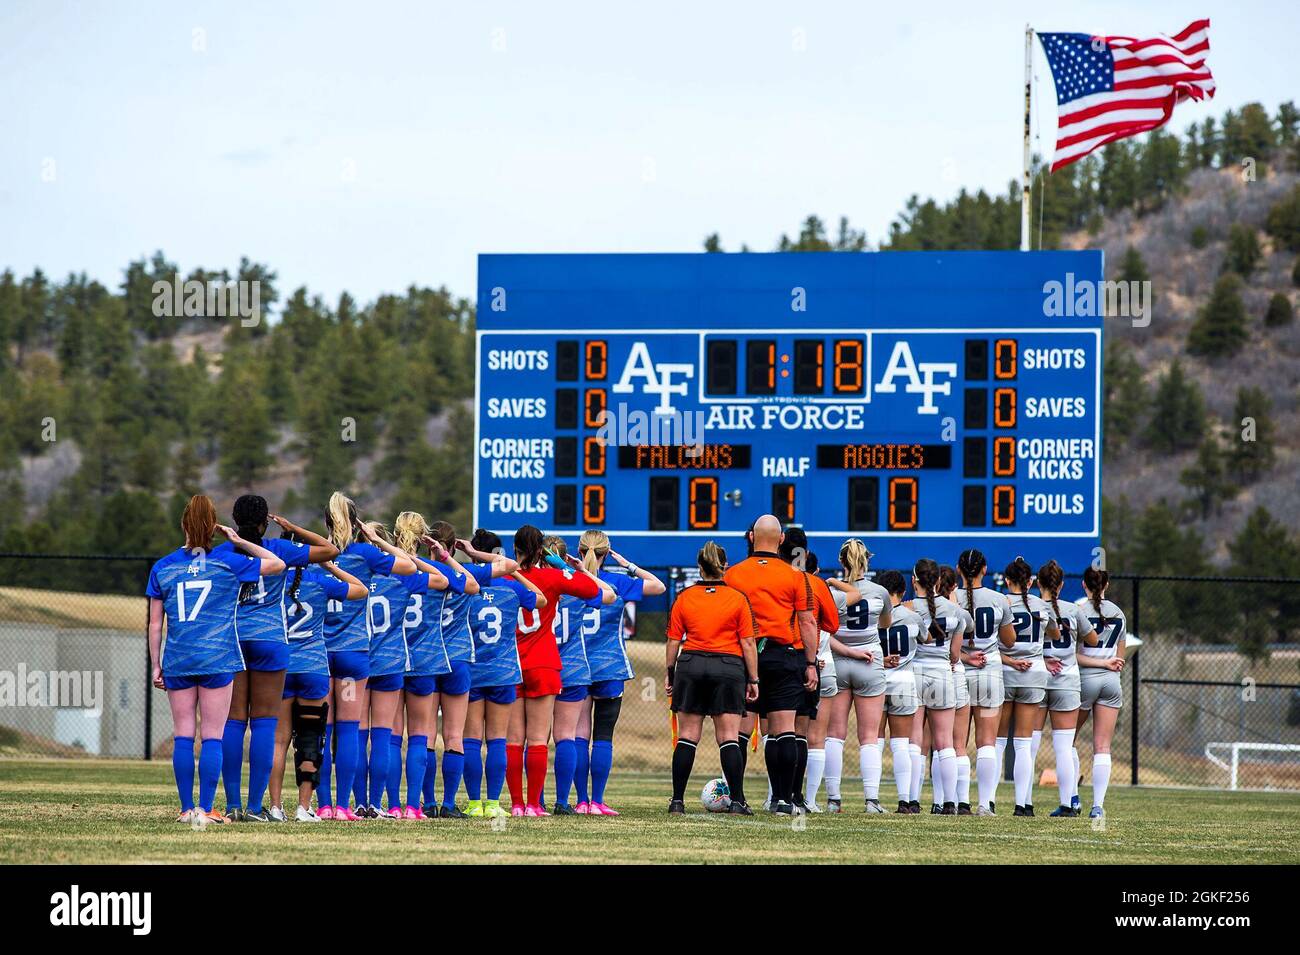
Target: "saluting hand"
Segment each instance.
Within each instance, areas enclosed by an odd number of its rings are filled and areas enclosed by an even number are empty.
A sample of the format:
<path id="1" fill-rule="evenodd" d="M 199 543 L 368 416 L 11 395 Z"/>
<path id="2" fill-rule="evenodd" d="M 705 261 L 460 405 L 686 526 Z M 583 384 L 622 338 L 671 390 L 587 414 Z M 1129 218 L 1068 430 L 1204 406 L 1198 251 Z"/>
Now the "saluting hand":
<path id="1" fill-rule="evenodd" d="M 233 544 L 243 543 L 243 540 L 235 529 L 226 525 L 218 524 L 217 527 Z"/>
<path id="2" fill-rule="evenodd" d="M 270 514 L 269 519 L 283 530 L 292 533 L 296 530 L 296 526 L 285 518 L 275 514 Z"/>

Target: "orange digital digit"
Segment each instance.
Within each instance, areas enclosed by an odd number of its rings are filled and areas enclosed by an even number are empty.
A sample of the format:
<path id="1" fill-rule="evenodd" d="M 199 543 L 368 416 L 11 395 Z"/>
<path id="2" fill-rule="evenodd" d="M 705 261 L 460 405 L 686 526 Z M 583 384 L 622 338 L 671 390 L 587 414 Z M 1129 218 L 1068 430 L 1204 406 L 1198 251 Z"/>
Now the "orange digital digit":
<path id="1" fill-rule="evenodd" d="M 915 530 L 918 522 L 918 480 L 913 477 L 896 477 L 890 479 L 888 491 L 889 510 L 888 521 L 891 530 Z"/>
<path id="2" fill-rule="evenodd" d="M 585 411 L 584 418 L 586 426 L 590 428 L 600 428 L 603 424 L 604 413 L 607 407 L 606 392 L 605 388 L 588 388 L 585 393 Z"/>
<path id="3" fill-rule="evenodd" d="M 995 358 L 995 364 L 994 368 L 995 378 L 1002 380 L 1012 379 L 1016 378 L 1018 347 L 1015 339 L 1000 339 L 995 342 L 994 350 Z"/>
<path id="4" fill-rule="evenodd" d="M 584 523 L 591 524 L 603 524 L 605 520 L 606 487 L 602 484 L 584 485 L 583 494 L 583 515 Z"/>
<path id="5" fill-rule="evenodd" d="M 604 476 L 606 468 L 606 448 L 602 439 L 595 436 L 589 436 L 584 439 L 584 476 Z"/>
<path id="6" fill-rule="evenodd" d="M 1015 525 L 1015 488 L 1010 485 L 998 485 L 993 487 L 993 524 L 1001 526 Z"/>
<path id="7" fill-rule="evenodd" d="M 608 365 L 608 348 L 606 340 L 591 340 L 586 343 L 585 350 L 585 361 L 586 379 L 591 380 L 603 380 L 607 377 Z"/>
<path id="8" fill-rule="evenodd" d="M 716 528 L 718 524 L 718 479 L 714 477 L 693 477 L 689 484 L 689 499 L 688 522 L 691 529 L 695 530 Z"/>
<path id="9" fill-rule="evenodd" d="M 834 342 L 834 358 L 833 391 L 837 393 L 860 393 L 863 387 L 863 344 L 861 340 L 842 340 Z"/>
<path id="10" fill-rule="evenodd" d="M 995 390 L 994 397 L 994 425 L 999 428 L 1015 428 L 1017 419 L 1017 404 L 1016 389 L 1011 387 L 1003 387 Z"/>
<path id="11" fill-rule="evenodd" d="M 1015 443 L 1014 439 L 1008 436 L 994 438 L 993 470 L 995 475 L 1001 477 L 1007 477 L 1014 476 L 1016 472 L 1016 464 Z"/>

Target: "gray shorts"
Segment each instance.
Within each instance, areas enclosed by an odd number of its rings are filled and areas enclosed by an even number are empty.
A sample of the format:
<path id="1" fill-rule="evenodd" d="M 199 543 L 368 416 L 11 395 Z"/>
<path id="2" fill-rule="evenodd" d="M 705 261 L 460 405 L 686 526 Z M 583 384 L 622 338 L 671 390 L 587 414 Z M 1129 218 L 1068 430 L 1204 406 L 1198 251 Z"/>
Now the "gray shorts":
<path id="1" fill-rule="evenodd" d="M 1047 702 L 1049 710 L 1056 712 L 1072 712 L 1079 709 L 1081 696 L 1080 689 L 1080 678 L 1078 669 L 1073 669 L 1056 676 L 1049 675 L 1047 687 Z"/>
<path id="2" fill-rule="evenodd" d="M 913 667 L 918 679 L 921 705 L 930 710 L 945 710 L 955 708 L 958 704 L 954 676 L 950 665 L 946 661 L 926 659 L 914 662 Z M 962 680 L 963 690 L 966 683 Z"/>
<path id="3" fill-rule="evenodd" d="M 959 709 L 970 705 L 970 696 L 966 676 L 966 669 L 959 663 L 959 669 L 952 674 L 956 698 L 955 706 Z"/>
<path id="4" fill-rule="evenodd" d="M 1123 692 L 1120 673 L 1102 668 L 1090 667 L 1081 669 L 1080 674 L 1081 690 L 1080 709 L 1090 711 L 1096 703 L 1116 709 L 1122 708 Z"/>
<path id="5" fill-rule="evenodd" d="M 1004 663 L 1003 669 L 1004 701 L 1035 705 L 1044 703 L 1046 696 L 1046 687 L 1049 674 L 1041 667 L 1022 672 Z"/>
<path id="6" fill-rule="evenodd" d="M 909 716 L 915 714 L 919 704 L 916 675 L 910 666 L 886 670 L 885 687 L 886 696 L 885 707 L 886 713 L 891 716 Z"/>
<path id="7" fill-rule="evenodd" d="M 819 697 L 824 698 L 834 697 L 838 692 L 838 685 L 833 665 L 829 664 L 821 672 L 819 680 Z"/>
<path id="8" fill-rule="evenodd" d="M 872 651 L 875 657 L 871 663 L 858 659 L 833 654 L 838 690 L 851 690 L 854 696 L 869 697 L 879 696 L 885 692 L 886 671 L 881 662 L 882 652 L 878 645 L 872 645 Z"/>
<path id="9" fill-rule="evenodd" d="M 1003 668 L 999 659 L 988 660 L 983 668 L 967 666 L 965 670 L 969 701 L 972 706 L 984 708 L 1000 708 L 1004 701 Z"/>

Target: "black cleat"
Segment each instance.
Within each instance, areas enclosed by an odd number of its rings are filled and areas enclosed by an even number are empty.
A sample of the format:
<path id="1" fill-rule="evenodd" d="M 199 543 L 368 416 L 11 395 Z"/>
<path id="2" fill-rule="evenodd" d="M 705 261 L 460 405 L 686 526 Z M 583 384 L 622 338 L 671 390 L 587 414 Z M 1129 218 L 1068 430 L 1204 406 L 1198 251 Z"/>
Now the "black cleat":
<path id="1" fill-rule="evenodd" d="M 733 800 L 730 805 L 728 812 L 730 814 L 748 816 L 754 815 L 753 811 L 746 802 Z"/>
<path id="2" fill-rule="evenodd" d="M 971 805 L 967 803 L 962 802 L 957 804 L 957 809 L 956 814 L 960 816 L 968 816 L 974 814 Z"/>
<path id="3" fill-rule="evenodd" d="M 685 815 L 685 809 L 683 800 L 679 799 L 671 799 L 668 805 L 668 814 L 673 815 Z M 556 805 L 556 814 L 560 814 L 560 805 Z"/>
<path id="4" fill-rule="evenodd" d="M 921 810 L 919 801 L 913 800 L 908 803 L 909 814 L 921 814 Z"/>
<path id="5" fill-rule="evenodd" d="M 1026 804 L 1024 807 L 1024 815 L 1032 818 L 1035 814 L 1032 804 Z"/>
<path id="6" fill-rule="evenodd" d="M 436 819 L 440 817 L 441 811 L 441 806 L 437 804 L 430 805 L 426 804 L 421 807 L 421 810 L 427 819 Z"/>
<path id="7" fill-rule="evenodd" d="M 828 798 L 826 805 L 826 813 L 831 814 L 840 814 L 842 811 L 842 800 Z"/>
<path id="8" fill-rule="evenodd" d="M 789 815 L 793 815 L 794 808 L 792 803 L 781 801 L 777 801 L 772 804 L 770 811 L 772 814 Z"/>
<path id="9" fill-rule="evenodd" d="M 438 818 L 459 819 L 463 819 L 470 818 L 458 807 L 454 805 L 449 807 L 445 806 L 439 807 L 438 814 Z M 565 814 L 559 812 L 557 806 L 557 814 Z M 569 812 L 571 815 L 572 811 L 570 808 Z"/>
<path id="10" fill-rule="evenodd" d="M 904 800 L 900 800 L 895 814 L 912 814 L 912 810 L 908 801 Z"/>
<path id="11" fill-rule="evenodd" d="M 1031 805 L 1022 806 L 1018 805 L 1014 807 L 1013 816 L 1022 817 L 1034 817 L 1033 806 Z"/>
<path id="12" fill-rule="evenodd" d="M 991 813 L 996 814 L 996 808 L 994 800 L 990 800 L 988 806 Z"/>
<path id="13" fill-rule="evenodd" d="M 942 807 L 940 814 L 945 815 L 956 815 L 957 811 L 955 803 L 949 802 L 945 802 Z"/>
<path id="14" fill-rule="evenodd" d="M 942 807 L 936 803 L 931 805 L 930 814 L 933 815 L 937 815 L 942 814 Z"/>

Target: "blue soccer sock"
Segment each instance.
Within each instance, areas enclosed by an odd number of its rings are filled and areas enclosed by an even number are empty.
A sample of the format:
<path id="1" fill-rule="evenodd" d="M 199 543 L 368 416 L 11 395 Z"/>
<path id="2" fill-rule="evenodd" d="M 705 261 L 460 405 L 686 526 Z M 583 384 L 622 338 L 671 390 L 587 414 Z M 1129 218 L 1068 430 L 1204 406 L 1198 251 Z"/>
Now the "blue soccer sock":
<path id="1" fill-rule="evenodd" d="M 452 809 L 456 804 L 456 798 L 464 772 L 465 762 L 465 754 L 448 749 L 444 749 L 442 764 L 443 778 L 443 793 L 442 806 Z"/>
<path id="2" fill-rule="evenodd" d="M 369 784 L 368 805 L 376 808 L 381 805 L 387 780 L 388 764 L 391 748 L 390 741 L 392 733 L 391 729 L 380 727 L 372 727 L 370 733 Z"/>
<path id="3" fill-rule="evenodd" d="M 249 746 L 249 774 L 248 807 L 251 812 L 260 812 L 263 808 L 263 801 L 272 770 L 276 730 L 278 721 L 277 717 L 253 718 L 250 723 L 251 735 Z"/>
<path id="4" fill-rule="evenodd" d="M 606 785 L 612 768 L 612 740 L 597 740 L 593 742 L 591 754 L 592 801 L 596 803 L 603 803 Z"/>
<path id="5" fill-rule="evenodd" d="M 349 804 L 349 795 L 356 776 L 358 757 L 359 721 L 339 721 L 334 724 L 336 777 L 338 806 L 346 808 Z"/>
<path id="6" fill-rule="evenodd" d="M 425 777 L 428 757 L 427 747 L 428 739 L 426 735 L 415 735 L 408 737 L 406 755 L 407 798 L 406 805 L 413 807 L 421 807 L 423 781 Z"/>
<path id="7" fill-rule="evenodd" d="M 218 783 L 220 779 L 223 765 L 223 740 L 218 738 L 202 740 L 198 767 L 199 783 L 199 808 L 206 812 L 212 812 Z"/>
<path id="8" fill-rule="evenodd" d="M 353 799 L 357 806 L 365 806 L 368 802 L 367 780 L 368 764 L 368 743 L 371 737 L 371 730 L 358 728 L 357 759 L 351 786 Z"/>
<path id="9" fill-rule="evenodd" d="M 465 738 L 464 743 L 465 750 L 464 757 L 464 770 L 463 774 L 466 792 L 469 799 L 473 801 L 479 801 L 482 797 L 483 764 L 482 757 L 483 743 L 481 739 L 473 738 Z"/>
<path id="10" fill-rule="evenodd" d="M 588 739 L 579 737 L 574 740 L 575 746 L 575 764 L 574 777 L 576 789 L 576 799 L 579 804 L 589 802 L 590 752 L 590 744 Z"/>
<path id="11" fill-rule="evenodd" d="M 182 811 L 187 812 L 194 808 L 194 794 L 193 790 L 195 777 L 194 746 L 194 736 L 175 736 L 172 761 L 174 774 Z"/>
<path id="12" fill-rule="evenodd" d="M 555 759 L 554 768 L 556 791 L 556 805 L 567 805 L 574 778 L 576 759 L 576 748 L 574 739 L 567 740 L 557 740 L 555 744 Z"/>
<path id="13" fill-rule="evenodd" d="M 317 790 L 317 802 L 319 807 L 332 806 L 332 796 L 333 790 L 332 779 L 333 761 L 332 746 L 334 734 L 334 723 L 327 723 L 325 729 L 325 740 L 324 751 L 320 767 L 320 783 Z"/>
<path id="14" fill-rule="evenodd" d="M 390 750 L 386 788 L 389 808 L 397 808 L 402 806 L 400 791 L 403 767 L 402 756 L 402 738 L 400 734 L 394 733 L 390 739 Z"/>
<path id="15" fill-rule="evenodd" d="M 435 747 L 429 747 L 427 752 L 426 767 L 421 788 L 422 800 L 421 806 L 436 809 L 437 805 L 436 784 L 438 769 L 438 759 Z"/>
<path id="16" fill-rule="evenodd" d="M 222 739 L 222 763 L 221 776 L 225 791 L 227 810 L 242 808 L 242 776 L 244 736 L 247 725 L 246 721 L 227 719 Z"/>
<path id="17" fill-rule="evenodd" d="M 487 740 L 487 753 L 485 763 L 485 770 L 487 798 L 494 801 L 499 800 L 506 776 L 507 761 L 506 740 L 501 738 Z"/>

